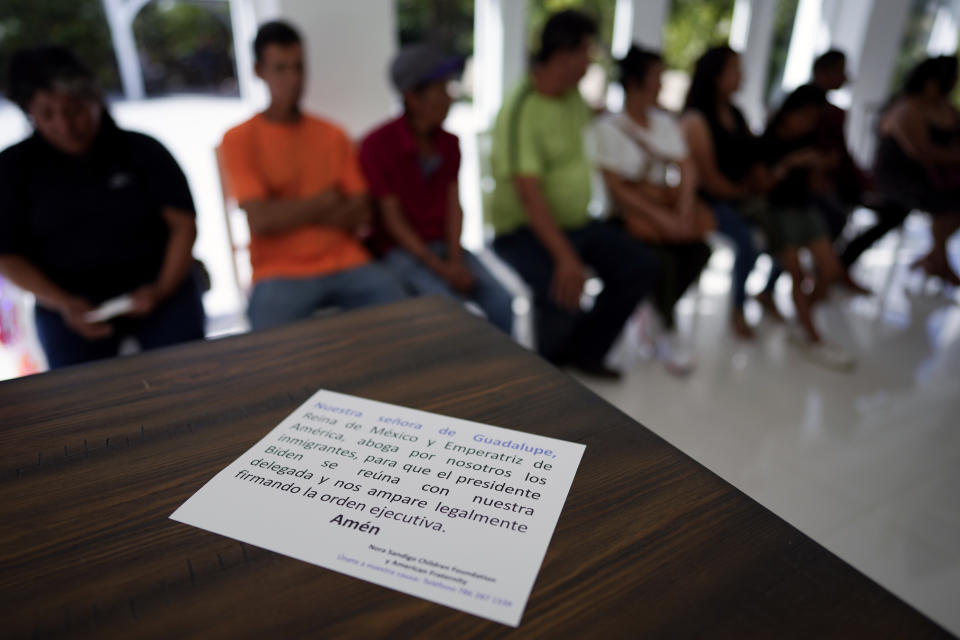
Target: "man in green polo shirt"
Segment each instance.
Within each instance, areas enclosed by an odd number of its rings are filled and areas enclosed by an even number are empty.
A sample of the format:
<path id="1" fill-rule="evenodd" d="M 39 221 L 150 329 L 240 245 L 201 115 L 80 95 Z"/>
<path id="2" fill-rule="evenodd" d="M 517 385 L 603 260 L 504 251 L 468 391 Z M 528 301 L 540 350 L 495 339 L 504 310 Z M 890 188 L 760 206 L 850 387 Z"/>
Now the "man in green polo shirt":
<path id="1" fill-rule="evenodd" d="M 604 358 L 629 316 L 660 275 L 653 257 L 643 244 L 612 224 L 592 219 L 587 209 L 591 198 L 591 169 L 584 150 L 583 135 L 593 115 L 579 93 L 578 84 L 588 67 L 596 24 L 582 13 L 570 10 L 551 15 L 543 30 L 540 47 L 530 73 L 520 86 L 506 99 L 497 118 L 493 134 L 492 166 L 496 184 L 490 209 L 496 233 L 493 249 L 522 276 L 533 291 L 538 351 L 557 365 L 568 365 L 594 375 L 615 378 L 620 374 L 604 365 Z M 605 284 L 589 312 L 579 308 L 588 265 Z"/>

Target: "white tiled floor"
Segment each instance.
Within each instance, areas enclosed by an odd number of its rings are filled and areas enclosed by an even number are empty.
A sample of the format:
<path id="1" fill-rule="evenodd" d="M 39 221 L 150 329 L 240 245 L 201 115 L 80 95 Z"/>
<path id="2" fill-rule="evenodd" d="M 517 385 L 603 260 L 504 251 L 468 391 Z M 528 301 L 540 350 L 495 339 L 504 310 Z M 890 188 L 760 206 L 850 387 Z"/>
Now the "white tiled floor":
<path id="1" fill-rule="evenodd" d="M 851 374 L 834 373 L 809 362 L 787 339 L 787 327 L 763 320 L 752 344 L 734 339 L 729 331 L 727 294 L 730 250 L 719 248 L 701 282 L 699 299 L 690 296 L 681 302 L 681 327 L 693 336 L 699 367 L 686 379 L 671 377 L 659 363 L 639 358 L 635 326 L 629 327 L 614 356 L 629 369 L 626 379 L 618 384 L 582 379 L 593 390 L 825 546 L 840 557 L 954 633 L 960 634 L 960 305 L 960 293 L 926 283 L 907 269 L 912 258 L 924 252 L 929 242 L 929 222 L 920 215 L 909 218 L 902 236 L 891 234 L 860 259 L 854 274 L 882 295 L 871 298 L 833 298 L 817 316 L 827 335 L 858 353 L 859 367 Z M 777 293 L 782 309 L 790 311 L 788 282 L 783 278 Z M 763 282 L 763 269 L 758 268 L 749 282 L 753 291 Z M 955 265 L 960 266 L 960 237 L 950 246 Z"/>

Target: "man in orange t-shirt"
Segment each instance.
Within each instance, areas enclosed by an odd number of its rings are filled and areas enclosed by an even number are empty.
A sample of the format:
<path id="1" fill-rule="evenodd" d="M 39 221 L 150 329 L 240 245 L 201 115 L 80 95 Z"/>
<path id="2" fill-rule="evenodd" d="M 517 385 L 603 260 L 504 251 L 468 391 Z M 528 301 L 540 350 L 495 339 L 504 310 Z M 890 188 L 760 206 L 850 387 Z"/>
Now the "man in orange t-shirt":
<path id="1" fill-rule="evenodd" d="M 305 318 L 321 307 L 353 308 L 393 301 L 406 297 L 402 288 L 389 272 L 374 262 L 357 237 L 357 230 L 369 223 L 370 211 L 366 188 L 353 147 L 345 133 L 334 124 L 300 111 L 299 105 L 304 83 L 302 40 L 296 30 L 282 21 L 262 24 L 254 43 L 256 73 L 268 86 L 271 99 L 268 109 L 226 132 L 221 146 L 228 187 L 246 213 L 251 233 L 250 252 L 254 285 L 248 310 L 252 327 L 257 330 Z"/>

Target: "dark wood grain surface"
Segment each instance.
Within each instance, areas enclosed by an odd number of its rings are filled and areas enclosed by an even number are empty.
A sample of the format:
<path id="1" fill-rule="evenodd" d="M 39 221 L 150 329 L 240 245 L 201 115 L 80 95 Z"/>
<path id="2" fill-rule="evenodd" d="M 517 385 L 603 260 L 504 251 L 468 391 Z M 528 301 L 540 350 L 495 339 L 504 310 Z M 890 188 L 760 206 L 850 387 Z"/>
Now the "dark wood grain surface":
<path id="1" fill-rule="evenodd" d="M 554 368 L 446 300 L 424 299 L 305 322 L 289 327 L 71 368 L 0 384 L 0 637 L 240 638 L 432 637 L 465 638 L 509 635 L 550 638 L 723 637 L 947 637 L 946 632 L 739 491 Z M 169 520 L 168 515 L 212 477 L 320 388 L 586 444 L 586 451 L 518 630 Z"/>

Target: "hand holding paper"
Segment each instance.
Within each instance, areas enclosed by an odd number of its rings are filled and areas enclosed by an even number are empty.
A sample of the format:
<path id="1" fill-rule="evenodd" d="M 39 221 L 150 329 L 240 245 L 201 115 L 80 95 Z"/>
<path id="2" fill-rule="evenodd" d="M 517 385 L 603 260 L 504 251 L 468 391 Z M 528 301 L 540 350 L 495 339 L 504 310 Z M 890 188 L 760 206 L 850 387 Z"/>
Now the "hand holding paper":
<path id="1" fill-rule="evenodd" d="M 133 298 L 128 294 L 108 300 L 95 309 L 86 313 L 83 318 L 90 323 L 97 323 L 106 321 L 127 313 L 133 308 Z"/>

